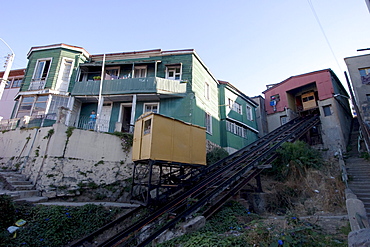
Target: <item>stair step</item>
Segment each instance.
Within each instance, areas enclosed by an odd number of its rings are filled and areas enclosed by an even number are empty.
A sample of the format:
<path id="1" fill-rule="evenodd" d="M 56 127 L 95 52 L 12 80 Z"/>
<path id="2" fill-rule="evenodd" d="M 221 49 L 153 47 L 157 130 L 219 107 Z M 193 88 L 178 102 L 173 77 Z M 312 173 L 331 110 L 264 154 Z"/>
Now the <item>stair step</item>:
<path id="1" fill-rule="evenodd" d="M 27 185 L 12 185 L 13 188 L 17 190 L 33 190 L 34 186 L 31 184 Z"/>
<path id="2" fill-rule="evenodd" d="M 30 181 L 9 181 L 7 182 L 13 185 L 32 185 L 32 182 Z"/>
<path id="3" fill-rule="evenodd" d="M 40 195 L 40 192 L 37 190 L 25 190 L 23 191 L 13 191 L 6 193 L 9 195 L 17 195 L 20 197 L 18 198 L 22 198 L 38 196 Z"/>
<path id="4" fill-rule="evenodd" d="M 16 202 L 22 202 L 37 203 L 44 202 L 48 201 L 48 198 L 47 197 L 43 197 L 37 196 L 39 197 L 34 196 L 36 197 L 30 197 L 22 198 L 14 200 Z"/>

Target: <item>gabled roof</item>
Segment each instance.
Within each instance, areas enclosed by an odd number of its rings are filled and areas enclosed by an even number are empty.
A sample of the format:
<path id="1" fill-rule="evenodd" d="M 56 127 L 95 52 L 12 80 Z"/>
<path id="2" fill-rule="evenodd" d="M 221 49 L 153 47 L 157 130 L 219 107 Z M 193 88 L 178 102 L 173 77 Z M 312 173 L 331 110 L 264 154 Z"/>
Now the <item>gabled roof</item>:
<path id="1" fill-rule="evenodd" d="M 292 79 L 292 78 L 296 78 L 303 77 L 314 74 L 320 74 L 318 73 L 328 72 L 333 74 L 334 75 L 335 75 L 333 71 L 330 69 L 322 69 L 324 70 L 315 71 L 307 73 L 294 76 L 292 76 L 279 83 L 269 85 L 270 87 L 261 93 L 264 93 L 283 84 Z M 337 77 L 338 81 L 340 80 Z"/>
<path id="2" fill-rule="evenodd" d="M 42 46 L 31 47 L 31 48 L 27 55 L 27 57 L 28 59 L 32 52 L 37 51 L 52 49 L 59 48 L 65 48 L 71 50 L 77 51 L 83 53 L 86 57 L 90 57 L 90 55 L 84 48 L 76 46 L 69 45 L 62 43 L 58 44 L 54 44 L 50 45 Z"/>
<path id="3" fill-rule="evenodd" d="M 246 95 L 241 91 L 233 85 L 230 83 L 226 81 L 218 80 L 219 83 L 225 85 L 242 97 L 243 99 L 247 101 L 255 107 L 259 106 L 258 105 L 258 104 L 249 97 Z"/>

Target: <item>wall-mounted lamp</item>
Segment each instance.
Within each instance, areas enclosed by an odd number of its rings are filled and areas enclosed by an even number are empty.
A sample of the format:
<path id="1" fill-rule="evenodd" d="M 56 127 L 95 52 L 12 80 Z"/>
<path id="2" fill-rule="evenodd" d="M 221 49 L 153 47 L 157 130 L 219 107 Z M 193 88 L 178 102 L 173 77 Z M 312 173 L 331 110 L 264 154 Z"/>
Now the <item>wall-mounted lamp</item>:
<path id="1" fill-rule="evenodd" d="M 349 99 L 351 98 L 349 97 L 344 95 L 338 94 L 334 94 L 333 97 L 343 97 Z"/>

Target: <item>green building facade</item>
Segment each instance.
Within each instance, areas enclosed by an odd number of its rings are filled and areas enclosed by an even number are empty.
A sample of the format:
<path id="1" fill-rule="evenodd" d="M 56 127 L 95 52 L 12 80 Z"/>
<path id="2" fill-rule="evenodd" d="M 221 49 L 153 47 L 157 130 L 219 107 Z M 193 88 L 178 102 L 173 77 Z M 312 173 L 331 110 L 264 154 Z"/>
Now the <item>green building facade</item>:
<path id="1" fill-rule="evenodd" d="M 69 109 L 65 121 L 67 125 L 79 128 L 105 132 L 132 132 L 135 121 L 140 115 L 150 111 L 154 112 L 200 126 L 206 127 L 207 140 L 226 149 L 230 152 L 237 150 L 257 139 L 257 126 L 255 120 L 255 113 L 256 103 L 229 83 L 219 81 L 214 77 L 193 49 L 169 51 L 158 50 L 91 55 L 82 48 L 63 44 L 31 48 L 28 57 L 29 61 L 26 72 L 24 83 L 17 98 L 18 102 L 13 116 L 17 118 L 27 116 L 36 117 L 42 115 L 45 119 L 56 120 L 57 109 L 62 106 Z M 91 118 L 93 110 L 97 116 L 96 120 Z"/>

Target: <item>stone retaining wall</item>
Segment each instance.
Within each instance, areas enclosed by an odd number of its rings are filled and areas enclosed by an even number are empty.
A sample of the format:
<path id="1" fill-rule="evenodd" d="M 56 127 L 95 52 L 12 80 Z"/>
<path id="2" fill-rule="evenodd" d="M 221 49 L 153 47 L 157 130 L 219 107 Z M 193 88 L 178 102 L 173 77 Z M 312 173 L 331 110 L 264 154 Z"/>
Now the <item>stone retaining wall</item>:
<path id="1" fill-rule="evenodd" d="M 18 130 L 0 133 L 0 169 L 6 169 L 19 170 L 24 174 L 32 181 L 36 188 L 42 192 L 44 196 L 53 197 L 66 195 L 76 193 L 83 186 L 94 186 L 107 185 L 119 182 L 124 182 L 131 178 L 133 165 L 131 159 L 131 151 L 127 153 L 122 148 L 122 142 L 119 137 L 104 133 L 75 129 L 71 129 L 62 124 L 56 124 L 51 127 L 46 127 L 38 129 Z"/>

